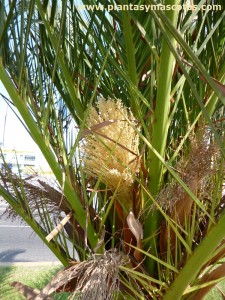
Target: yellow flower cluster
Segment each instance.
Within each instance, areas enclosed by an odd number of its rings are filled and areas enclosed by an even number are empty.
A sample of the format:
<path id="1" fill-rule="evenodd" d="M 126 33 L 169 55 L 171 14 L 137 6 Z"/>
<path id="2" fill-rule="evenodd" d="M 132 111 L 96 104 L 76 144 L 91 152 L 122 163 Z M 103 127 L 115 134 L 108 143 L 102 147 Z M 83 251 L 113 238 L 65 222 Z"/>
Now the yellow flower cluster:
<path id="1" fill-rule="evenodd" d="M 137 129 L 137 125 L 133 115 L 123 104 L 121 100 L 106 99 L 100 98 L 97 108 L 91 107 L 89 116 L 87 120 L 88 131 L 87 131 L 82 148 L 82 156 L 86 172 L 94 178 L 99 178 L 108 188 L 117 189 L 118 193 L 121 194 L 127 193 L 132 185 L 134 176 L 139 170 L 140 164 L 138 154 L 139 136 L 135 128 Z"/>

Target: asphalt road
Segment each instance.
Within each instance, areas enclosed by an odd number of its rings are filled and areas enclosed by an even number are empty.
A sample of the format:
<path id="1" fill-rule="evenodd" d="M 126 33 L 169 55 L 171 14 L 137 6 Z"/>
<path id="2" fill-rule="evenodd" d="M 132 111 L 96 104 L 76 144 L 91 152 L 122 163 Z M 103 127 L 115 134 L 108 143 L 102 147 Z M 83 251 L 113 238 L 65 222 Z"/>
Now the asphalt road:
<path id="1" fill-rule="evenodd" d="M 20 262 L 54 262 L 59 261 L 52 253 L 39 237 L 33 233 L 30 227 L 21 223 L 20 221 L 16 220 L 12 222 L 2 215 L 5 209 L 4 204 L 0 203 L 0 263 L 11 262 L 9 263 Z"/>

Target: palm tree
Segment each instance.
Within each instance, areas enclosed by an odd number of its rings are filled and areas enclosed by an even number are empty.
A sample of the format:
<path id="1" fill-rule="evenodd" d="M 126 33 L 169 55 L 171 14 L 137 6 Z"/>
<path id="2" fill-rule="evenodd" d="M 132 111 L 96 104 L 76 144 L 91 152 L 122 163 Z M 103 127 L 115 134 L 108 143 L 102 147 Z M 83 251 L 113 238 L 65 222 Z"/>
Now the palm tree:
<path id="1" fill-rule="evenodd" d="M 225 233 L 223 229 L 225 218 L 223 211 L 224 153 L 224 68 L 225 14 L 222 1 L 191 1 L 165 0 L 162 5 L 152 0 L 129 3 L 125 1 L 56 1 L 23 0 L 19 1 L 0 1 L 0 78 L 10 97 L 8 103 L 17 109 L 24 125 L 42 152 L 54 174 L 57 184 L 52 184 L 35 177 L 23 179 L 6 168 L 1 173 L 0 194 L 6 199 L 13 211 L 25 220 L 66 267 L 40 292 L 41 296 L 65 290 L 84 299 L 111 299 L 118 297 L 129 299 L 200 299 L 225 276 L 225 264 L 218 264 L 224 256 Z M 18 290 L 22 286 L 16 282 Z"/>

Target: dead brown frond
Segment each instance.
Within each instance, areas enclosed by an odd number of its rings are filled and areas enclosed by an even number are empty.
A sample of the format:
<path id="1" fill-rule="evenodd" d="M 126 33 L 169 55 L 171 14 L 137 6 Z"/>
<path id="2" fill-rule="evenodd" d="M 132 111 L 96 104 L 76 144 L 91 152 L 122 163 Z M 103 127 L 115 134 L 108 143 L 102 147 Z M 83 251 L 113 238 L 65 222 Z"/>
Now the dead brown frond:
<path id="1" fill-rule="evenodd" d="M 94 255 L 87 260 L 82 262 L 73 262 L 70 266 L 65 268 L 56 274 L 52 279 L 39 293 L 34 299 L 45 299 L 55 292 L 67 291 L 72 292 L 70 298 L 73 299 L 87 300 L 85 299 L 94 300 L 98 299 L 101 300 L 107 300 L 116 299 L 120 289 L 119 268 L 128 262 L 128 258 L 123 254 L 112 250 L 104 253 L 103 255 Z M 13 285 L 18 291 L 19 283 L 13 283 Z M 23 285 L 19 291 L 25 296 Z"/>
<path id="2" fill-rule="evenodd" d="M 38 296 L 39 298 L 40 290 L 32 288 L 22 283 L 18 282 L 12 282 L 10 285 L 17 291 L 23 295 L 27 300 L 37 300 Z M 53 298 L 49 296 L 48 296 L 44 299 L 47 300 L 53 300 Z"/>
<path id="3" fill-rule="evenodd" d="M 86 299 L 95 300 L 95 299 L 104 300 L 116 299 L 120 287 L 119 282 L 119 267 L 127 262 L 127 257 L 122 254 L 115 252 L 106 252 L 102 255 L 98 256 L 96 254 L 91 261 L 87 261 L 84 265 L 85 270 L 85 274 L 80 277 L 76 288 L 73 295 L 75 296 L 79 295 L 79 299 L 84 300 Z"/>
<path id="4" fill-rule="evenodd" d="M 69 213 L 70 211 L 68 204 L 60 189 L 58 189 L 55 182 L 50 183 L 45 181 L 36 175 L 30 176 L 27 178 L 22 178 L 19 176 L 10 172 L 11 171 L 1 172 L 1 180 L 4 186 L 10 193 L 10 194 L 15 196 L 22 205 L 24 205 L 24 210 L 28 209 L 34 214 L 38 212 L 37 208 L 38 209 L 43 209 L 44 207 L 48 207 L 48 213 L 55 215 L 59 214 L 62 212 Z M 14 212 L 13 208 L 9 206 L 6 211 L 6 213 L 11 219 L 16 218 L 19 216 Z"/>

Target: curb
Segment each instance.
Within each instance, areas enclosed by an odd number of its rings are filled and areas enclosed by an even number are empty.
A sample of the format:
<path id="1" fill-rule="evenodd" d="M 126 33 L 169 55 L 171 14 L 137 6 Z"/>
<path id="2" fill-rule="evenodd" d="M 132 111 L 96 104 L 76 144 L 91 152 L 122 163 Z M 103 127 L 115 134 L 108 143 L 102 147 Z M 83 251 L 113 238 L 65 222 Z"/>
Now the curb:
<path id="1" fill-rule="evenodd" d="M 30 267 L 47 266 L 61 266 L 59 265 L 63 266 L 61 262 L 60 261 L 56 261 L 50 262 L 41 261 L 39 262 L 0 262 L 0 267 L 13 266 L 19 266 Z"/>

